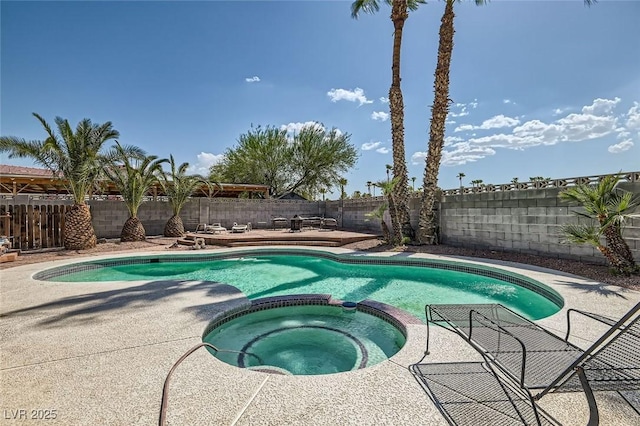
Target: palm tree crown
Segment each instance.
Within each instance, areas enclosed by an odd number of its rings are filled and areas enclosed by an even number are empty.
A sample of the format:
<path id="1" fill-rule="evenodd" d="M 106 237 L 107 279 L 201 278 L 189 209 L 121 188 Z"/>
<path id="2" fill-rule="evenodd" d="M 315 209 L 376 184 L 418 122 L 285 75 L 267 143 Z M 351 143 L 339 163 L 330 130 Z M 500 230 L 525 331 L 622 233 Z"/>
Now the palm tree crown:
<path id="1" fill-rule="evenodd" d="M 41 141 L 37 140 L 31 141 L 15 137 L 0 137 L 0 152 L 9 152 L 9 158 L 30 158 L 56 175 L 64 177 L 76 204 L 85 204 L 85 198 L 90 192 L 100 175 L 101 170 L 100 153 L 106 141 L 119 138 L 119 132 L 113 128 L 112 123 L 95 124 L 88 118 L 81 120 L 74 131 L 67 120 L 60 117 L 54 118 L 58 132 L 54 132 L 50 125 L 38 113 L 33 113 L 44 128 L 47 134 L 47 138 Z"/>

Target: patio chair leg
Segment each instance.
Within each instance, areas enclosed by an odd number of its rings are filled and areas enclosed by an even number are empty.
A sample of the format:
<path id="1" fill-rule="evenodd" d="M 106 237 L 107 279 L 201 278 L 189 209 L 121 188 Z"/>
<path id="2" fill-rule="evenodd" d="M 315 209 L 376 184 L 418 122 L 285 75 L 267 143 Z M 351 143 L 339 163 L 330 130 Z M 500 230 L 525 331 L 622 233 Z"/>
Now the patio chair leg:
<path id="1" fill-rule="evenodd" d="M 598 409 L 594 395 L 592 390 L 589 384 L 586 376 L 582 367 L 576 367 L 577 373 L 584 391 L 589 407 L 589 420 L 587 426 L 599 426 L 599 414 Z"/>

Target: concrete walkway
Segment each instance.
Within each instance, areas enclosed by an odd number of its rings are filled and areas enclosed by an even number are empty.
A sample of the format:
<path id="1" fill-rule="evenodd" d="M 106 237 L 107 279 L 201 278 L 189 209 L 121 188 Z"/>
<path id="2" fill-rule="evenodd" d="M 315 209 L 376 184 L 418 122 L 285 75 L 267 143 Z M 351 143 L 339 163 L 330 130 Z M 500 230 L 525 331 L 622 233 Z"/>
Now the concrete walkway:
<path id="1" fill-rule="evenodd" d="M 201 335 L 214 313 L 248 302 L 243 294 L 231 286 L 205 282 L 148 281 L 100 283 L 57 283 L 34 281 L 30 276 L 41 270 L 82 260 L 70 260 L 23 266 L 0 271 L 0 338 L 1 342 L 0 381 L 0 424 L 125 425 L 157 425 L 164 378 L 174 362 L 187 350 L 201 341 Z M 201 349 L 185 361 L 176 371 L 170 388 L 168 416 L 169 425 L 320 425 L 357 424 L 412 425 L 416 424 L 445 425 L 445 420 L 410 373 L 407 367 L 421 359 L 426 341 L 425 325 L 412 325 L 406 346 L 388 361 L 363 370 L 324 376 L 281 376 L 243 370 L 220 362 Z M 640 293 L 538 268 L 491 261 L 492 265 L 532 277 L 552 287 L 563 295 L 567 304 L 562 311 L 539 322 L 545 326 L 563 333 L 566 308 L 571 307 L 620 316 L 640 300 Z M 583 393 L 547 395 L 540 405 L 561 424 L 585 425 L 588 412 Z M 435 326 L 432 335 L 432 351 L 426 362 L 478 360 L 476 353 L 450 332 Z M 640 417 L 616 393 L 597 393 L 602 425 L 639 425 Z M 452 258 L 412 253 L 409 257 Z M 47 421 L 31 419 L 32 415 L 53 417 Z M 342 248 L 326 249 L 336 253 L 349 253 Z M 376 256 L 396 256 L 400 253 L 375 253 Z M 105 257 L 133 256 L 129 254 Z"/>

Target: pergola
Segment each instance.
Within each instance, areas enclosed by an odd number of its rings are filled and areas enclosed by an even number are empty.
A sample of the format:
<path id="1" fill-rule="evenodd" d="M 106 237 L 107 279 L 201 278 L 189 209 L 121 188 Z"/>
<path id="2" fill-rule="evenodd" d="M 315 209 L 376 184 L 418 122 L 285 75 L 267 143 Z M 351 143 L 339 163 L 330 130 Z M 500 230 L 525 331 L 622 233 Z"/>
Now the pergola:
<path id="1" fill-rule="evenodd" d="M 0 165 L 0 194 L 16 196 L 20 194 L 43 194 L 47 195 L 68 194 L 69 192 L 66 179 L 54 176 L 49 170 L 30 167 L 7 165 Z M 195 191 L 191 196 L 198 197 L 214 197 L 237 198 L 244 193 L 249 193 L 250 198 L 269 198 L 269 187 L 265 185 L 243 184 L 233 184 L 223 183 L 218 186 L 214 185 L 211 194 L 208 188 L 204 185 Z M 94 190 L 93 195 L 102 196 L 116 196 L 121 194 L 112 182 L 101 181 Z M 157 184 L 148 195 L 153 196 L 165 196 L 161 186 Z"/>

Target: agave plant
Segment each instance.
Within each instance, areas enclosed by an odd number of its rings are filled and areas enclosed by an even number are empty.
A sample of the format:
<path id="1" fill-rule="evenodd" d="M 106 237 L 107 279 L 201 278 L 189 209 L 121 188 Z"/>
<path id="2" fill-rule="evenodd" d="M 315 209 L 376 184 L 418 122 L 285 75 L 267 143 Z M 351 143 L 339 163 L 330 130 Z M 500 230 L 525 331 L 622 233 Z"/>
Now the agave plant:
<path id="1" fill-rule="evenodd" d="M 558 195 L 563 200 L 576 202 L 584 208 L 584 212 L 574 211 L 577 216 L 589 219 L 590 224 L 571 224 L 563 226 L 561 230 L 566 242 L 585 243 L 595 246 L 606 258 L 616 273 L 627 275 L 639 272 L 639 268 L 634 259 L 632 252 L 622 236 L 622 232 L 625 222 L 632 217 L 640 217 L 640 214 L 633 214 L 634 209 L 640 204 L 640 198 L 632 193 L 618 188 L 620 176 L 604 176 L 596 185 L 578 185 L 563 191 Z"/>
<path id="2" fill-rule="evenodd" d="M 106 141 L 119 137 L 118 131 L 114 129 L 111 122 L 96 125 L 86 118 L 79 122 L 74 132 L 67 120 L 60 117 L 55 118 L 57 133 L 53 131 L 51 127 L 40 115 L 33 113 L 44 128 L 48 136 L 44 141 L 28 141 L 19 137 L 6 136 L 0 137 L 0 152 L 9 152 L 9 157 L 28 158 L 50 170 L 55 176 L 63 177 L 74 200 L 74 205 L 65 213 L 64 230 L 64 247 L 70 250 L 80 250 L 94 247 L 97 241 L 91 218 L 90 210 L 84 200 L 98 180 L 101 170 L 100 153 Z"/>
<path id="3" fill-rule="evenodd" d="M 204 177 L 200 175 L 185 175 L 190 163 L 184 162 L 177 169 L 174 158 L 171 154 L 169 160 L 170 168 L 170 172 L 160 174 L 160 182 L 166 195 L 168 196 L 172 207 L 172 216 L 165 225 L 164 230 L 164 236 L 171 237 L 180 237 L 185 234 L 184 225 L 182 220 L 179 215 L 182 209 L 196 188 L 203 186 L 207 186 L 210 194 L 212 185 L 220 185 L 217 183 L 212 183 Z"/>
<path id="4" fill-rule="evenodd" d="M 156 156 L 149 156 L 137 147 L 124 147 L 117 143 L 106 156 L 110 164 L 103 171 L 118 189 L 127 207 L 130 216 L 125 223 L 121 232 L 121 242 L 144 241 L 146 237 L 145 229 L 137 216 L 138 211 L 143 201 L 145 196 L 153 185 L 159 181 L 159 177 L 162 173 L 162 164 L 168 161 L 167 159 L 160 159 Z"/>

